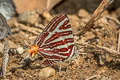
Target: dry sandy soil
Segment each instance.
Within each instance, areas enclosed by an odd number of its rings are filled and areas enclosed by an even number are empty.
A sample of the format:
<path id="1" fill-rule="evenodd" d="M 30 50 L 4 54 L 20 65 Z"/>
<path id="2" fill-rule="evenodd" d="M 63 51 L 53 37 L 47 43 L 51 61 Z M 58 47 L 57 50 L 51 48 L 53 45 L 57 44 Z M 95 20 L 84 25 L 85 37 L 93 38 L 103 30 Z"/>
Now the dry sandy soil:
<path id="1" fill-rule="evenodd" d="M 117 52 L 119 37 L 119 19 L 120 9 L 116 9 L 116 10 L 110 12 L 106 11 L 103 14 L 100 18 L 100 19 L 95 22 L 93 27 L 88 31 L 87 30 L 85 34 L 79 35 L 75 35 L 75 33 L 81 31 L 86 24 L 90 19 L 91 18 L 91 14 L 86 11 L 87 10 L 81 9 L 75 14 L 67 14 L 68 18 L 69 17 L 74 36 L 75 42 L 80 44 L 74 44 L 77 48 L 78 54 L 74 59 L 68 62 L 62 64 L 62 68 L 60 72 L 59 71 L 59 65 L 61 64 L 55 64 L 54 66 L 50 66 L 55 69 L 56 73 L 54 75 L 44 79 L 45 80 L 120 80 L 120 56 L 116 54 L 118 53 L 112 52 L 113 50 Z M 7 80 L 42 80 L 40 76 L 40 70 L 44 68 L 40 65 L 39 61 L 34 62 L 28 67 L 24 68 L 20 68 L 18 67 L 25 53 L 20 50 L 16 50 L 19 48 L 23 48 L 23 50 L 26 50 L 34 40 L 40 33 L 53 17 L 57 14 L 57 10 L 59 9 L 54 9 L 49 13 L 47 12 L 39 15 L 39 11 L 36 11 L 26 12 L 17 17 L 12 18 L 9 22 L 10 28 L 11 26 L 12 35 L 7 38 L 9 42 L 10 46 L 10 50 L 9 55 L 10 53 L 10 58 L 8 63 L 7 70 L 8 75 L 6 77 Z M 2 53 L 0 53 L 0 64 L 2 61 Z M 3 47 L 4 40 L 0 43 Z M 108 48 L 108 52 L 105 48 L 104 50 L 103 47 Z M 94 45 L 98 45 L 100 47 L 98 47 Z"/>

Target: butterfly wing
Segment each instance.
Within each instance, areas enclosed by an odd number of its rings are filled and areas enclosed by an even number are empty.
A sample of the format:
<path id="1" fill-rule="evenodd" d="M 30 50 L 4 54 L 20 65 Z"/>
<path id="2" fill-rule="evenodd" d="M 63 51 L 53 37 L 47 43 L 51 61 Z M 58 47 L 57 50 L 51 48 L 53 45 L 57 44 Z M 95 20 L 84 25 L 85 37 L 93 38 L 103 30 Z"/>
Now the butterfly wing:
<path id="1" fill-rule="evenodd" d="M 34 44 L 38 46 L 40 49 L 41 50 L 37 52 L 44 58 L 46 58 L 46 61 L 45 59 L 44 64 L 50 65 L 57 62 L 65 61 L 71 58 L 74 54 L 74 40 L 73 38 L 71 26 L 70 26 L 68 17 L 64 14 L 60 14 L 58 15 L 54 18 L 51 21 L 46 27 L 43 31 L 36 39 L 34 42 Z"/>

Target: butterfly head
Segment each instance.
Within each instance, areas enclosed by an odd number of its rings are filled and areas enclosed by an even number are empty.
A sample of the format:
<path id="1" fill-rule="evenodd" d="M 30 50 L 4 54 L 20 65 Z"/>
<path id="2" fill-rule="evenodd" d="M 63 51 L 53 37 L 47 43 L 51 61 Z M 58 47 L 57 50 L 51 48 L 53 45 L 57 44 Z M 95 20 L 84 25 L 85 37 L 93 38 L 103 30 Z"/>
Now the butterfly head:
<path id="1" fill-rule="evenodd" d="M 28 48 L 28 52 L 30 53 L 30 57 L 31 55 L 32 57 L 36 54 L 38 50 L 38 46 L 34 45 L 31 45 L 29 50 Z"/>

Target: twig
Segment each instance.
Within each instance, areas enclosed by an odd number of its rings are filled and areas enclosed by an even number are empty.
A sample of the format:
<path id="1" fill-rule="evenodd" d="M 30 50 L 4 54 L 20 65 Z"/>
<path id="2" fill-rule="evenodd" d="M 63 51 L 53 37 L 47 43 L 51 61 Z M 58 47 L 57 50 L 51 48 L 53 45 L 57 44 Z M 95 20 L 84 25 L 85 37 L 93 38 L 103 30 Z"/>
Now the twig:
<path id="1" fill-rule="evenodd" d="M 118 41 L 118 46 L 117 51 L 120 55 L 120 30 L 119 28 L 119 32 Z"/>
<path id="2" fill-rule="evenodd" d="M 79 36 L 80 35 L 84 34 L 85 32 L 90 30 L 97 19 L 99 19 L 101 15 L 104 11 L 113 1 L 114 0 L 103 0 L 96 10 L 95 11 L 92 16 L 92 17 L 83 29 L 82 31 L 76 33 L 75 35 Z"/>
<path id="3" fill-rule="evenodd" d="M 97 45 L 95 45 L 84 43 L 76 43 L 76 45 L 83 45 L 95 48 L 98 48 L 105 51 L 114 55 L 120 56 L 120 54 L 115 50 L 109 49 L 109 48 Z"/>
<path id="4" fill-rule="evenodd" d="M 105 51 L 114 55 L 119 55 L 120 56 L 120 54 L 117 54 L 119 53 L 115 50 L 109 49 L 109 48 L 97 45 L 95 45 L 96 47 L 101 49 Z"/>
<path id="5" fill-rule="evenodd" d="M 0 72 L 0 76 L 1 76 L 5 77 L 6 75 L 6 73 L 7 69 L 6 69 L 9 58 L 9 53 L 8 55 L 9 49 L 9 45 L 7 41 L 4 45 L 3 55 L 2 59 L 2 63 Z"/>
<path id="6" fill-rule="evenodd" d="M 108 20 L 112 20 L 114 22 L 120 27 L 120 23 L 118 19 L 115 18 L 110 16 L 106 16 L 106 17 Z"/>
<path id="7" fill-rule="evenodd" d="M 107 15 L 107 19 L 114 21 L 118 26 L 119 31 L 118 34 L 118 44 L 117 51 L 120 55 L 120 22 L 115 18 L 108 16 Z"/>
<path id="8" fill-rule="evenodd" d="M 26 27 L 25 25 L 21 24 L 15 24 L 15 26 L 20 26 L 19 29 L 23 31 L 26 31 L 35 35 L 39 35 L 39 34 L 42 30 L 36 28 L 30 27 Z"/>
<path id="9" fill-rule="evenodd" d="M 44 26 L 41 24 L 37 25 L 39 24 L 36 24 L 33 26 L 39 29 L 44 30 L 45 26 Z"/>
<path id="10" fill-rule="evenodd" d="M 50 0 L 47 0 L 46 10 L 48 11 L 48 10 L 50 6 Z"/>
<path id="11" fill-rule="evenodd" d="M 99 75 L 94 75 L 84 80 L 91 80 L 98 77 L 100 75 L 98 74 Z"/>
<path id="12" fill-rule="evenodd" d="M 106 71 L 102 71 L 97 74 L 90 77 L 84 80 L 91 80 L 100 76 L 100 74 L 104 73 Z"/>

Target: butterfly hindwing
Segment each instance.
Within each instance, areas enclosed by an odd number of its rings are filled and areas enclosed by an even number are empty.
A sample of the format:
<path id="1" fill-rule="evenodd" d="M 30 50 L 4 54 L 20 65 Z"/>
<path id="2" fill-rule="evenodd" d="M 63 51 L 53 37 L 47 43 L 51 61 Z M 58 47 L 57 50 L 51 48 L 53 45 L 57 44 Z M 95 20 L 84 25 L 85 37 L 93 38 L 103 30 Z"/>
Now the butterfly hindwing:
<path id="1" fill-rule="evenodd" d="M 46 58 L 46 61 L 43 63 L 48 64 L 52 64 L 57 62 L 64 61 L 73 56 L 74 54 L 74 41 L 72 33 L 72 31 L 69 21 L 68 17 L 64 14 L 60 14 L 58 15 L 50 21 L 50 22 L 43 31 L 36 39 L 34 43 L 36 45 L 41 49 L 44 49 L 40 51 L 37 52 L 44 58 Z"/>

